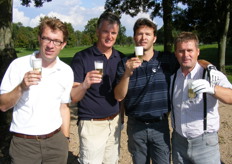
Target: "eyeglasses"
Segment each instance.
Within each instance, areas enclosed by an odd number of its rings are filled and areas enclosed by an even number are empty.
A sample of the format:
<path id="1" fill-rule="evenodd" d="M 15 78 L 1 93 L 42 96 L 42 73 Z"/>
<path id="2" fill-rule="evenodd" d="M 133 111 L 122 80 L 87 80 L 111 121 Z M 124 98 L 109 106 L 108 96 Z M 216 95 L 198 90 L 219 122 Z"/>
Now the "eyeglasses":
<path id="1" fill-rule="evenodd" d="M 47 44 L 51 42 L 54 42 L 52 43 L 56 46 L 59 46 L 64 43 L 62 42 L 57 40 L 53 40 L 46 37 L 41 37 L 42 41 Z"/>

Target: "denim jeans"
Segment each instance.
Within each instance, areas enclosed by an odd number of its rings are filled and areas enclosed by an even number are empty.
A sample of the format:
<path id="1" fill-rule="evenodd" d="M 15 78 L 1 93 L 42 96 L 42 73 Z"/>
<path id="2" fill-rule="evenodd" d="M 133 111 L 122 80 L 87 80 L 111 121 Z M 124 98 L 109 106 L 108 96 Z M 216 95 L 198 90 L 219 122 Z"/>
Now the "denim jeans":
<path id="1" fill-rule="evenodd" d="M 145 164 L 150 163 L 150 159 L 151 159 L 153 164 L 169 164 L 170 162 L 170 135 L 169 130 L 168 119 L 160 120 L 162 121 L 147 124 L 134 119 L 135 118 L 128 117 L 127 131 L 128 137 L 128 148 L 132 156 L 133 164 Z"/>
<path id="2" fill-rule="evenodd" d="M 188 139 L 184 137 L 183 137 L 176 132 L 174 130 L 172 137 L 172 155 L 173 163 L 176 164 L 220 164 L 220 155 L 218 139 L 218 135 L 215 131 L 215 133 L 208 133 L 202 134 L 202 135 L 192 139 Z"/>

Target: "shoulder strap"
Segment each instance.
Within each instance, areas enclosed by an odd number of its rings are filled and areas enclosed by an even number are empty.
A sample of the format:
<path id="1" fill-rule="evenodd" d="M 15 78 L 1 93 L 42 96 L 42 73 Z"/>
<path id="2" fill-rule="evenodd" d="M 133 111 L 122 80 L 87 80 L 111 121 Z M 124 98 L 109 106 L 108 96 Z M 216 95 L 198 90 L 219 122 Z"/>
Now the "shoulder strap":
<path id="1" fill-rule="evenodd" d="M 206 93 L 203 93 L 203 101 L 204 105 L 203 103 L 204 107 L 204 114 L 203 112 L 204 116 L 203 114 L 204 118 L 203 122 L 204 120 L 203 129 L 205 132 L 207 129 L 207 97 Z M 210 80 L 210 75 L 208 69 L 204 69 L 202 79 L 208 78 L 206 77 L 206 73 L 207 71 L 207 75 Z"/>
<path id="2" fill-rule="evenodd" d="M 203 109 L 204 107 L 203 114 L 203 118 L 204 116 L 203 121 L 204 121 L 203 126 L 203 130 L 206 131 L 207 129 L 207 98 L 206 93 L 203 93 Z M 174 87 L 176 79 L 177 71 L 176 71 L 174 75 L 173 81 L 172 82 L 171 97 L 171 108 L 173 120 L 173 125 L 175 130 L 176 125 L 175 124 L 175 117 L 173 107 L 173 101 Z M 202 79 L 204 79 L 205 78 L 206 70 L 205 68 L 203 74 Z M 208 75 L 209 77 L 209 74 Z"/>
<path id="3" fill-rule="evenodd" d="M 174 130 L 176 126 L 175 123 L 175 117 L 174 112 L 173 108 L 174 110 L 173 105 L 173 99 L 174 87 L 176 79 L 177 73 L 177 71 L 176 71 L 173 78 L 172 84 L 171 88 L 172 86 L 171 91 L 171 98 L 170 102 L 171 100 L 171 105 L 170 109 L 172 114 L 173 120 L 173 124 Z"/>

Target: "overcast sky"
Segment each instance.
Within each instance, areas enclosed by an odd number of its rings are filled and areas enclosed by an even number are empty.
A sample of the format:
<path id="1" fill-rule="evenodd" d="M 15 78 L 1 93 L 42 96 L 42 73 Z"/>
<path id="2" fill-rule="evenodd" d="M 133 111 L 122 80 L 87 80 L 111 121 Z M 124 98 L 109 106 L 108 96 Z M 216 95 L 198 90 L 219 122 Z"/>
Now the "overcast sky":
<path id="1" fill-rule="evenodd" d="M 45 2 L 43 6 L 39 8 L 35 8 L 33 2 L 29 7 L 25 7 L 20 4 L 22 2 L 19 0 L 13 0 L 13 22 L 16 23 L 21 22 L 25 26 L 35 27 L 39 24 L 40 17 L 47 16 L 55 16 L 63 21 L 71 24 L 75 30 L 83 31 L 85 26 L 90 19 L 94 18 L 98 18 L 104 10 L 104 5 L 106 0 L 70 0 L 66 1 L 62 0 L 53 0 L 50 2 Z M 133 18 L 128 15 L 123 15 L 121 19 L 122 25 L 126 27 L 126 36 L 133 36 L 133 27 L 134 23 L 138 18 L 143 17 L 149 18 L 149 14 L 144 13 L 140 13 L 138 16 Z M 161 28 L 163 24 L 162 18 L 156 18 L 152 21 L 158 25 L 158 28 Z"/>

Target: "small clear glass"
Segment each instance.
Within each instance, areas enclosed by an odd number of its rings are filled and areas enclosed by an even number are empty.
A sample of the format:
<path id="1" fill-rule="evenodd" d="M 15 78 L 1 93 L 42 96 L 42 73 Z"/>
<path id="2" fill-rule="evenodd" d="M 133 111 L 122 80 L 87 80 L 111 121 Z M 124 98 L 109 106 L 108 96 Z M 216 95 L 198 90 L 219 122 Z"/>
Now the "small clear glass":
<path id="1" fill-rule="evenodd" d="M 101 60 L 98 60 L 94 61 L 95 70 L 99 71 L 102 76 L 103 76 L 103 61 Z"/>
<path id="2" fill-rule="evenodd" d="M 188 96 L 190 100 L 191 101 L 196 98 L 196 94 L 193 90 L 192 87 L 192 83 L 194 80 L 193 79 L 189 79 L 188 82 Z"/>

